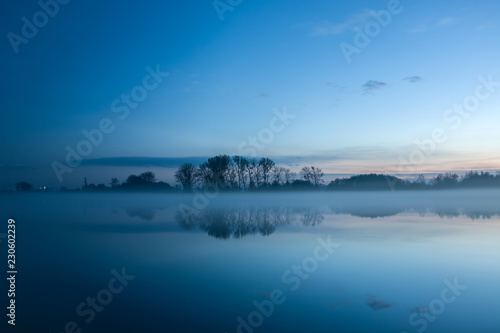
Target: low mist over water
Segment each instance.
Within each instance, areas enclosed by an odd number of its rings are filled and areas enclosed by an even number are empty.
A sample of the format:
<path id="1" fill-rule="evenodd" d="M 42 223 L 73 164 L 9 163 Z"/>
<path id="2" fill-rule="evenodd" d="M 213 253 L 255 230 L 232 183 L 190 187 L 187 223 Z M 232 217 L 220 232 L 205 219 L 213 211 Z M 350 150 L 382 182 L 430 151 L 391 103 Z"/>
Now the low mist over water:
<path id="1" fill-rule="evenodd" d="M 500 295 L 497 285 L 499 276 L 500 190 L 469 191 L 318 193 L 199 194 L 195 195 L 111 193 L 19 193 L 2 195 L 2 213 L 16 212 L 19 254 L 18 261 L 29 274 L 20 276 L 18 300 L 32 321 L 25 321 L 19 326 L 26 330 L 61 331 L 68 321 L 76 322 L 83 332 L 104 332 L 112 330 L 164 332 L 251 332 L 321 332 L 328 331 L 351 332 L 440 332 L 452 330 L 456 332 L 495 332 Z M 94 297 L 115 275 L 123 273 L 130 278 L 122 292 L 113 295 L 113 300 L 99 312 L 86 303 L 86 297 Z"/>

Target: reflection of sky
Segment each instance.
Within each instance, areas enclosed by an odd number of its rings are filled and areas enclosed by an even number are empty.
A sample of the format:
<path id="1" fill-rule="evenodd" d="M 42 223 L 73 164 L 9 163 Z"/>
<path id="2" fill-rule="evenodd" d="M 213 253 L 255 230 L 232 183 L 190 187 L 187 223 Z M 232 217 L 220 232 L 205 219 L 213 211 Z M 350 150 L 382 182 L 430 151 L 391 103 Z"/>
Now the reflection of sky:
<path id="1" fill-rule="evenodd" d="M 424 216 L 411 212 L 380 218 L 367 218 L 326 212 L 321 223 L 315 226 L 306 226 L 300 221 L 309 204 L 303 199 L 296 220 L 265 237 L 258 234 L 224 240 L 209 236 L 198 229 L 183 230 L 174 219 L 179 198 L 161 195 L 135 195 L 91 196 L 32 195 L 22 202 L 5 199 L 11 210 L 19 212 L 19 260 L 24 264 L 24 291 L 20 294 L 21 300 L 30 297 L 28 313 L 36 311 L 37 325 L 53 331 L 70 319 L 81 320 L 73 311 L 77 304 L 105 286 L 110 277 L 110 269 L 124 267 L 137 278 L 87 329 L 94 332 L 111 328 L 136 329 L 146 327 L 152 332 L 164 330 L 166 326 L 174 331 L 236 332 L 237 316 L 246 316 L 255 309 L 251 302 L 268 300 L 271 290 L 282 289 L 287 299 L 260 328 L 259 332 L 289 331 L 294 332 L 384 332 L 417 331 L 407 322 L 412 310 L 429 306 L 433 299 L 441 297 L 445 279 L 469 286 L 428 328 L 427 332 L 471 332 L 475 331 L 494 332 L 498 327 L 497 317 L 500 292 L 497 286 L 500 271 L 499 218 L 472 220 L 465 216 L 444 219 L 430 213 Z M 283 273 L 313 254 L 319 237 L 324 239 L 328 237 L 341 246 L 292 292 L 290 283 L 282 281 Z M 51 316 L 35 304 L 49 294 L 62 315 Z M 154 210 L 154 219 L 148 220 L 127 211 Z M 51 289 L 37 290 L 40 283 L 47 283 Z M 142 227 L 130 230 L 128 224 Z M 232 200 L 222 195 L 227 204 Z M 298 203 L 288 201 L 291 208 Z"/>
<path id="2" fill-rule="evenodd" d="M 455 303 L 447 305 L 447 309 L 437 322 L 430 324 L 429 332 L 437 332 L 444 327 L 459 332 L 469 332 L 479 325 L 484 328 L 492 328 L 500 294 L 496 285 L 500 272 L 494 263 L 499 261 L 498 225 L 474 224 L 465 220 L 453 224 L 431 217 L 421 223 L 421 217 L 409 213 L 404 220 L 361 222 L 359 218 L 347 217 L 342 221 L 327 217 L 323 226 L 336 225 L 328 233 L 326 228 L 313 228 L 305 233 L 289 233 L 281 229 L 269 237 L 251 236 L 242 239 L 222 241 L 198 233 L 130 236 L 115 236 L 120 243 L 135 245 L 123 254 L 161 271 L 169 272 L 175 267 L 174 277 L 167 278 L 175 281 L 182 280 L 189 289 L 186 296 L 193 302 L 199 297 L 215 294 L 227 306 L 215 306 L 224 312 L 219 315 L 227 319 L 229 324 L 224 323 L 227 330 L 236 325 L 235 317 L 253 312 L 252 301 L 266 299 L 266 295 L 276 288 L 284 290 L 288 300 L 262 329 L 269 333 L 276 324 L 302 327 L 308 331 L 320 331 L 326 327 L 350 327 L 355 332 L 361 332 L 368 327 L 374 332 L 411 328 L 406 320 L 414 308 L 428 306 L 430 301 L 440 296 L 446 278 L 452 282 L 456 276 L 459 282 L 469 287 Z M 283 282 L 280 276 L 294 264 L 300 264 L 304 258 L 311 256 L 317 244 L 315 238 L 330 235 L 341 247 L 325 262 L 295 291 L 290 290 L 291 285 Z M 409 240 L 402 231 L 394 237 L 396 223 L 407 223 L 412 220 L 415 224 L 406 231 L 413 235 Z M 368 305 L 374 300 L 392 306 L 375 311 Z M 433 229 L 440 232 L 437 236 L 429 237 L 427 229 L 432 223 L 441 225 Z M 153 279 L 166 278 L 162 272 Z M 357 228 L 349 228 L 347 224 L 357 224 Z M 192 295 L 193 290 L 200 294 Z"/>

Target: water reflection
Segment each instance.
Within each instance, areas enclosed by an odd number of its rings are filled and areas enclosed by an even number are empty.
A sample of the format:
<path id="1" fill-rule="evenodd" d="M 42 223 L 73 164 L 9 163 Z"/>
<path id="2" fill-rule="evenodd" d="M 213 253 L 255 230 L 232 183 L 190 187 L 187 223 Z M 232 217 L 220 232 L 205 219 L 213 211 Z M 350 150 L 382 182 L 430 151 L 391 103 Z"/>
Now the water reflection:
<path id="1" fill-rule="evenodd" d="M 303 215 L 301 219 L 303 225 L 308 226 L 315 226 L 321 224 L 324 219 L 323 210 L 317 207 L 307 209 L 307 208 L 300 209 L 300 211 L 303 211 Z"/>
<path id="2" fill-rule="evenodd" d="M 279 227 L 288 224 L 296 218 L 292 209 L 288 207 L 273 207 L 269 208 L 249 207 L 239 207 L 237 208 L 225 208 L 183 211 L 179 211 L 176 216 L 178 223 L 185 229 L 192 229 L 197 227 L 205 231 L 211 236 L 222 239 L 227 239 L 231 237 L 240 238 L 245 236 L 259 233 L 264 236 L 270 235 Z"/>
<path id="3" fill-rule="evenodd" d="M 82 216 L 75 215 L 75 227 L 112 232 L 165 232 L 181 228 L 185 230 L 201 230 L 218 239 L 239 238 L 249 235 L 271 235 L 279 229 L 290 224 L 308 227 L 316 227 L 324 223 L 326 219 L 343 219 L 342 214 L 364 219 L 380 221 L 394 216 L 411 214 L 422 217 L 435 217 L 436 221 L 442 219 L 466 218 L 476 222 L 481 220 L 496 219 L 500 218 L 500 192 L 468 192 L 450 192 L 406 194 L 376 193 L 365 194 L 361 193 L 336 195 L 325 193 L 319 193 L 305 196 L 293 195 L 229 195 L 221 194 L 202 209 L 194 209 L 191 196 L 168 196 L 150 195 L 138 197 L 134 195 L 105 198 L 112 200 L 107 201 L 100 197 L 88 196 L 57 196 L 58 200 L 66 200 L 68 204 L 60 205 L 70 213 L 83 212 Z M 184 211 L 180 209 L 181 205 L 192 207 Z"/>
<path id="4" fill-rule="evenodd" d="M 417 213 L 419 216 L 424 217 L 425 215 L 432 214 L 436 215 L 441 218 L 456 218 L 462 216 L 464 216 L 472 220 L 489 219 L 500 216 L 500 206 L 495 208 L 489 207 L 485 209 L 473 207 L 466 205 L 455 206 L 451 205 L 439 205 L 439 203 L 434 203 L 433 205 L 411 204 L 400 205 L 374 206 L 367 205 L 361 206 L 331 206 L 332 213 L 341 214 L 346 214 L 358 217 L 367 218 L 381 218 L 394 216 L 402 213 L 409 212 Z"/>

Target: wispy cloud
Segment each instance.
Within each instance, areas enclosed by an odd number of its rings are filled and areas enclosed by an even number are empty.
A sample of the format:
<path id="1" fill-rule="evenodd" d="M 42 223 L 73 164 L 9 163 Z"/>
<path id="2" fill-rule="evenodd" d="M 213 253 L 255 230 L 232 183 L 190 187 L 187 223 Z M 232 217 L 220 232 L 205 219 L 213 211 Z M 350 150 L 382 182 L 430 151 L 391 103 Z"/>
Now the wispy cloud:
<path id="1" fill-rule="evenodd" d="M 267 98 L 271 96 L 271 94 L 264 92 L 262 92 L 258 94 L 253 97 L 260 98 Z"/>
<path id="2" fill-rule="evenodd" d="M 367 21 L 371 14 L 369 9 L 364 9 L 363 11 L 355 14 L 351 15 L 347 21 L 339 23 L 332 22 L 328 21 L 324 21 L 314 24 L 311 32 L 311 36 L 327 36 L 332 35 L 341 34 L 348 30 L 353 30 L 360 29 L 363 24 Z"/>
<path id="3" fill-rule="evenodd" d="M 411 77 L 407 77 L 402 80 L 404 80 L 411 83 L 415 83 L 419 82 L 423 80 L 420 76 L 409 76 Z"/>
<path id="4" fill-rule="evenodd" d="M 388 85 L 387 83 L 375 80 L 368 80 L 362 87 L 363 89 L 365 94 L 367 94 L 379 89 L 386 87 Z"/>
<path id="5" fill-rule="evenodd" d="M 161 167 L 174 168 L 185 163 L 192 163 L 196 165 L 200 164 L 206 161 L 209 157 L 110 157 L 106 158 L 86 159 L 81 162 L 81 166 L 104 166 L 127 167 Z"/>
<path id="6" fill-rule="evenodd" d="M 413 28 L 408 31 L 411 33 L 422 33 L 426 32 L 430 30 L 434 27 L 442 27 L 452 25 L 458 22 L 459 20 L 458 18 L 449 16 L 450 17 L 444 17 L 436 21 L 430 23 L 428 22 L 423 22 L 419 24 Z"/>
<path id="7" fill-rule="evenodd" d="M 457 20 L 456 18 L 452 17 L 444 17 L 436 22 L 436 25 L 439 26 L 445 26 L 454 24 Z"/>
<path id="8" fill-rule="evenodd" d="M 367 305 L 373 310 L 380 310 L 388 308 L 393 306 L 394 305 L 380 300 L 373 296 L 369 296 L 366 302 Z"/>
<path id="9" fill-rule="evenodd" d="M 430 29 L 429 28 L 427 23 L 422 23 L 409 30 L 410 33 L 421 33 L 426 32 Z"/>
<path id="10" fill-rule="evenodd" d="M 477 29 L 479 31 L 490 29 L 496 28 L 497 26 L 497 24 L 490 22 L 488 22 L 478 26 Z"/>
<path id="11" fill-rule="evenodd" d="M 329 87 L 330 87 L 338 91 L 339 92 L 345 92 L 349 89 L 347 87 L 331 82 L 326 82 L 325 84 Z"/>

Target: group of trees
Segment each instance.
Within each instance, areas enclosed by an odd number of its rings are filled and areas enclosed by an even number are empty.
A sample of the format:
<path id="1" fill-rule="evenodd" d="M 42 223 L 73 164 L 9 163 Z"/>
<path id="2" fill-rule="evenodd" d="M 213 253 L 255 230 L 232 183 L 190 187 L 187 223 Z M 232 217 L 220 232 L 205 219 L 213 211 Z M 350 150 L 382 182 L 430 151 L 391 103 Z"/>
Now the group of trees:
<path id="1" fill-rule="evenodd" d="M 487 172 L 470 171 L 462 176 L 452 173 L 439 174 L 427 181 L 423 175 L 419 175 L 417 179 L 413 181 L 402 179 L 394 176 L 379 174 L 369 174 L 357 175 L 345 178 L 338 178 L 328 184 L 327 189 L 332 190 L 408 190 L 431 189 L 475 188 L 487 188 L 500 187 L 500 171 L 495 174 Z"/>
<path id="2" fill-rule="evenodd" d="M 167 183 L 162 181 L 158 181 L 154 172 L 148 171 L 142 173 L 138 175 L 132 174 L 127 177 L 126 181 L 120 184 L 120 181 L 116 178 L 112 178 L 109 186 L 102 184 L 94 185 L 96 184 L 87 184 L 86 178 L 84 179 L 84 183 L 82 187 L 82 191 L 109 190 L 135 190 L 158 191 L 171 191 L 175 189 Z"/>
<path id="3" fill-rule="evenodd" d="M 500 171 L 495 173 L 472 171 L 466 173 L 462 176 L 452 173 L 439 174 L 427 181 L 423 175 L 419 175 L 417 179 L 412 181 L 399 178 L 394 176 L 381 174 L 365 174 L 342 178 L 338 178 L 330 182 L 327 186 L 323 186 L 323 173 L 321 169 L 313 166 L 309 167 L 304 167 L 297 173 L 288 168 L 276 165 L 274 161 L 265 157 L 258 159 L 239 156 L 218 155 L 210 158 L 205 162 L 197 166 L 191 163 L 186 163 L 179 166 L 174 175 L 175 181 L 179 184 L 174 187 L 164 181 L 158 181 L 155 174 L 149 170 L 138 175 L 132 174 L 122 183 L 116 178 L 112 178 L 110 184 L 88 184 L 86 177 L 81 190 L 86 191 L 113 190 L 178 191 L 190 192 L 196 188 L 216 189 L 226 191 L 300 190 L 307 190 L 323 188 L 327 190 L 409 190 L 432 189 L 472 188 L 485 188 L 500 187 Z M 19 192 L 34 191 L 33 185 L 24 181 L 15 184 L 15 190 Z M 66 187 L 62 186 L 60 191 L 69 191 Z M 43 187 L 42 191 L 49 190 Z"/>
<path id="4" fill-rule="evenodd" d="M 220 190 L 237 191 L 247 191 L 277 189 L 293 189 L 318 188 L 322 183 L 323 173 L 320 168 L 312 167 L 303 167 L 300 173 L 301 179 L 296 179 L 298 175 L 288 168 L 277 166 L 274 161 L 265 157 L 258 159 L 239 156 L 218 155 L 210 158 L 205 162 L 198 166 L 191 163 L 186 163 L 180 166 L 175 173 L 174 177 L 181 187 L 183 191 L 191 191 L 194 187 L 216 188 Z"/>

